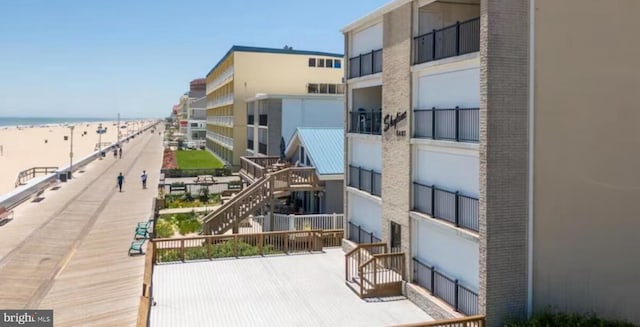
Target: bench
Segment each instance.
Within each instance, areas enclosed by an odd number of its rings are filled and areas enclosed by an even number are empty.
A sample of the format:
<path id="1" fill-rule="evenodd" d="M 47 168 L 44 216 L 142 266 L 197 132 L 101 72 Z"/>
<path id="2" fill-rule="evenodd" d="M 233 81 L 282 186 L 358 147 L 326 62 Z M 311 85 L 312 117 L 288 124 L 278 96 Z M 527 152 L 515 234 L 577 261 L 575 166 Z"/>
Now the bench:
<path id="1" fill-rule="evenodd" d="M 131 252 L 134 252 L 138 254 L 144 254 L 142 248 L 143 245 L 145 241 L 144 239 L 140 240 L 136 240 L 131 242 L 130 248 L 128 252 L 129 257 L 130 256 L 134 253 Z"/>
<path id="2" fill-rule="evenodd" d="M 148 228 L 146 227 L 136 227 L 136 230 L 134 235 L 134 239 L 137 240 L 142 239 L 142 240 L 150 238 L 149 237 Z"/>
<path id="3" fill-rule="evenodd" d="M 179 191 L 186 192 L 187 190 L 187 189 L 186 185 L 182 184 L 174 185 L 170 184 L 170 189 L 169 193 L 173 193 L 175 191 Z"/>
<path id="4" fill-rule="evenodd" d="M 9 210 L 5 207 L 0 207 L 0 221 L 7 219 L 13 219 L 14 212 Z"/>

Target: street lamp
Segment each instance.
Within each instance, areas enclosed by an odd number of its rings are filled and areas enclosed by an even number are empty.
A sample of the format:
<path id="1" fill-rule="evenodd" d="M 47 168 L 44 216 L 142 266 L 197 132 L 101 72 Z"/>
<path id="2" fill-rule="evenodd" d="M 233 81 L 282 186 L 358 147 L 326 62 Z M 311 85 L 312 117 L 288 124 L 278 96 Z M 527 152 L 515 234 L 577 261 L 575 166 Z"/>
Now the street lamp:
<path id="1" fill-rule="evenodd" d="M 70 130 L 70 162 L 68 174 L 68 179 L 71 179 L 72 177 L 72 173 L 73 155 L 73 131 L 75 126 L 74 125 L 70 125 L 72 126 L 69 126 Z"/>
<path id="2" fill-rule="evenodd" d="M 99 136 L 98 148 L 99 150 L 99 160 L 101 160 L 103 159 L 102 148 L 101 136 L 104 132 L 105 134 L 106 129 L 103 129 L 102 124 L 100 122 L 98 128 L 96 132 Z"/>

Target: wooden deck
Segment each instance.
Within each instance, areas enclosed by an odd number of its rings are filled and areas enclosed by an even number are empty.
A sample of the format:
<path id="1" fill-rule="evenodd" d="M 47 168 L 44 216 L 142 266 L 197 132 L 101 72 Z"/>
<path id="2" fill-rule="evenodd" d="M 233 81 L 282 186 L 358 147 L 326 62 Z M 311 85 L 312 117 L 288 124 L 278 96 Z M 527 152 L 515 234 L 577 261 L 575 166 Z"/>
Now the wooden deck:
<path id="1" fill-rule="evenodd" d="M 146 220 L 150 214 L 151 206 L 161 161 L 162 150 L 160 136 L 146 133 L 125 144 L 125 154 L 122 159 L 109 158 L 91 163 L 82 174 L 76 173 L 70 182 L 61 184 L 58 191 L 46 190 L 43 195 L 45 199 L 38 203 L 26 202 L 15 209 L 15 219 L 0 227 L 0 308 L 11 309 L 30 308 L 53 309 L 56 326 L 100 325 L 105 326 L 135 326 L 137 317 L 144 269 L 144 256 L 129 257 L 127 253 L 137 222 Z M 139 181 L 139 174 L 143 170 L 150 172 L 148 189 L 143 190 Z M 122 194 L 115 187 L 115 178 L 120 171 L 126 176 Z"/>

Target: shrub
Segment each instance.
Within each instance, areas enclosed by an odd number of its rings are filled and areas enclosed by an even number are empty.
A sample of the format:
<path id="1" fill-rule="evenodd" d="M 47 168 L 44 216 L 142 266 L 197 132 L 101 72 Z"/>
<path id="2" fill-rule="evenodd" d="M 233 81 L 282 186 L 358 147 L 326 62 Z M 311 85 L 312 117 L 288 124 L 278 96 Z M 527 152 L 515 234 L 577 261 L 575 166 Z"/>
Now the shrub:
<path id="1" fill-rule="evenodd" d="M 509 322 L 505 324 L 505 327 L 586 327 L 634 327 L 634 325 L 627 322 L 619 321 L 605 320 L 596 316 L 594 313 L 582 314 L 565 313 L 549 311 L 539 313 L 535 314 L 528 321 L 519 321 Z"/>
<path id="2" fill-rule="evenodd" d="M 163 219 L 159 219 L 155 227 L 156 232 L 156 236 L 159 238 L 168 238 L 173 236 L 174 234 L 174 230 L 173 225 L 169 222 Z"/>

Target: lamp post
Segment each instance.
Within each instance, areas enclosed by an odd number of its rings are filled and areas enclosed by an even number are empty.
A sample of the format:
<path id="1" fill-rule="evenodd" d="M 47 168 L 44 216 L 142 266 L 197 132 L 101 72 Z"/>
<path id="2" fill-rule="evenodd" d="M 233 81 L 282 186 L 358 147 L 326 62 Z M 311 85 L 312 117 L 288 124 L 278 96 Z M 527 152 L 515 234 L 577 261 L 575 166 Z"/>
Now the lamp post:
<path id="1" fill-rule="evenodd" d="M 99 152 L 99 160 L 101 160 L 103 159 L 102 150 L 101 136 L 104 132 L 102 125 L 100 122 L 98 128 L 96 132 L 98 134 L 99 138 L 98 146 Z"/>
<path id="2" fill-rule="evenodd" d="M 73 155 L 73 131 L 75 126 L 71 124 L 70 129 L 70 162 L 68 174 L 68 179 L 71 179 L 72 177 L 72 173 Z"/>

